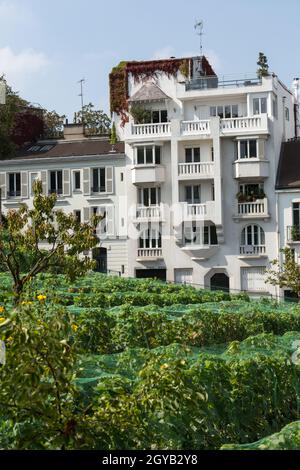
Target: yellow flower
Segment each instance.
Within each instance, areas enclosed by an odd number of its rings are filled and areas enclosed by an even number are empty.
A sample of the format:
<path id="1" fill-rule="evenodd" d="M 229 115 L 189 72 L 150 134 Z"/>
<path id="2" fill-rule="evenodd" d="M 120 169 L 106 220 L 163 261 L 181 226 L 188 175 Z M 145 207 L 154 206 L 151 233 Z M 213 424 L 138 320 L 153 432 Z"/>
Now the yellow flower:
<path id="1" fill-rule="evenodd" d="M 23 300 L 22 305 L 32 305 L 32 302 L 30 301 L 24 301 Z"/>
<path id="2" fill-rule="evenodd" d="M 74 332 L 77 332 L 78 328 L 79 327 L 75 324 L 72 324 L 71 327 Z"/>
<path id="3" fill-rule="evenodd" d="M 4 322 L 6 319 L 3 317 L 1 317 L 0 320 L 0 324 Z"/>
<path id="4" fill-rule="evenodd" d="M 46 300 L 46 296 L 41 294 L 40 293 L 37 297 L 37 298 L 40 302 Z"/>
<path id="5" fill-rule="evenodd" d="M 5 307 L 4 306 L 0 306 L 0 313 L 3 313 L 5 311 Z"/>

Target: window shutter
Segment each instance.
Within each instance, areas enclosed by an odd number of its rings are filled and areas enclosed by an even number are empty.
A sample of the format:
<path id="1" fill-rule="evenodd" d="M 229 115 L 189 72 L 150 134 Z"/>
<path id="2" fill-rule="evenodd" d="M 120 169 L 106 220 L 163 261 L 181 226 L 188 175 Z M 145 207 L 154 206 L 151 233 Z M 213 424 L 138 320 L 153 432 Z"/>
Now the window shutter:
<path id="1" fill-rule="evenodd" d="M 114 236 L 115 231 L 114 214 L 114 206 L 110 205 L 111 206 L 106 206 L 106 230 L 107 236 Z"/>
<path id="2" fill-rule="evenodd" d="M 91 193 L 90 168 L 83 168 L 83 191 L 84 195 L 90 195 Z"/>
<path id="3" fill-rule="evenodd" d="M 41 177 L 43 193 L 45 195 L 49 194 L 48 193 L 48 172 L 46 170 L 42 170 L 41 173 Z"/>
<path id="4" fill-rule="evenodd" d="M 90 216 L 91 212 L 90 207 L 86 207 L 84 208 L 83 209 L 83 222 L 85 223 L 89 223 L 90 221 Z"/>
<path id="5" fill-rule="evenodd" d="M 6 199 L 7 197 L 7 190 L 6 177 L 6 173 L 2 172 L 4 173 L 0 173 L 0 183 L 1 195 L 2 199 Z"/>
<path id="6" fill-rule="evenodd" d="M 28 192 L 28 172 L 24 171 L 22 171 L 21 174 L 21 198 L 27 199 L 29 197 Z"/>
<path id="7" fill-rule="evenodd" d="M 71 176 L 70 169 L 64 169 L 63 172 L 63 195 L 66 196 L 70 196 L 71 192 Z"/>
<path id="8" fill-rule="evenodd" d="M 258 142 L 258 158 L 264 159 L 265 155 L 265 141 L 263 139 L 259 139 Z"/>
<path id="9" fill-rule="evenodd" d="M 113 193 L 113 167 L 106 167 L 106 192 L 109 193 Z"/>

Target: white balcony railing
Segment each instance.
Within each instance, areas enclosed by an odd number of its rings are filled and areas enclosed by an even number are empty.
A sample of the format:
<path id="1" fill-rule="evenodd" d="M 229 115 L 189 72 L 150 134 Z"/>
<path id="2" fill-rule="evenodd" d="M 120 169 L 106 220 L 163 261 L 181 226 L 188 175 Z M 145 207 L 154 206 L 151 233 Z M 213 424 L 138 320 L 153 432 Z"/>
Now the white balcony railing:
<path id="1" fill-rule="evenodd" d="M 187 207 L 187 214 L 188 216 L 192 216 L 205 217 L 207 213 L 207 205 L 205 204 L 188 204 Z"/>
<path id="2" fill-rule="evenodd" d="M 238 216 L 252 217 L 259 216 L 267 216 L 268 214 L 268 204 L 267 197 L 263 199 L 257 200 L 253 202 L 246 202 L 238 203 Z"/>
<path id="3" fill-rule="evenodd" d="M 192 121 L 182 121 L 181 124 L 181 131 L 182 135 L 209 135 L 210 133 L 210 121 L 208 120 L 194 120 Z"/>
<path id="4" fill-rule="evenodd" d="M 220 129 L 221 133 L 226 134 L 246 133 L 255 131 L 268 132 L 268 119 L 267 114 L 263 115 L 260 115 L 249 117 L 232 118 L 220 119 Z"/>
<path id="5" fill-rule="evenodd" d="M 151 136 L 170 136 L 171 134 L 171 128 L 170 123 L 151 123 L 147 124 L 132 124 L 131 129 L 131 134 L 134 136 L 140 136 L 144 137 Z"/>
<path id="6" fill-rule="evenodd" d="M 145 259 L 153 259 L 162 258 L 162 249 L 160 248 L 151 248 L 147 249 L 138 249 L 138 258 Z"/>
<path id="7" fill-rule="evenodd" d="M 178 166 L 178 173 L 179 177 L 188 177 L 192 176 L 199 177 L 213 177 L 214 175 L 214 162 L 198 162 L 196 163 L 180 163 Z"/>
<path id="8" fill-rule="evenodd" d="M 215 201 L 207 201 L 206 203 L 194 204 L 189 204 L 186 202 L 181 203 L 181 214 L 178 214 L 178 220 L 181 221 L 183 215 L 183 220 L 213 220 L 215 215 Z M 177 221 L 177 216 L 176 219 Z"/>
<path id="9" fill-rule="evenodd" d="M 240 246 L 240 254 L 246 256 L 258 256 L 265 255 L 266 251 L 266 249 L 265 245 L 243 245 L 245 246 Z"/>
<path id="10" fill-rule="evenodd" d="M 161 217 L 161 207 L 159 206 L 141 206 L 136 208 L 136 219 L 160 219 Z"/>

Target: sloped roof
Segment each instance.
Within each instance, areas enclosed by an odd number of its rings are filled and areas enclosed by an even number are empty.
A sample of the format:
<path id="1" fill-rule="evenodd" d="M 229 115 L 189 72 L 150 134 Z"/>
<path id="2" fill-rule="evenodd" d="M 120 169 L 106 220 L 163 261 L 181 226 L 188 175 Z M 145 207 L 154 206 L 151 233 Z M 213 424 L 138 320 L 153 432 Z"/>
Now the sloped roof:
<path id="1" fill-rule="evenodd" d="M 107 155 L 113 156 L 115 153 L 111 153 L 112 147 L 108 139 L 87 139 L 79 141 L 51 141 L 39 142 L 26 147 L 20 150 L 14 159 L 16 158 L 21 159 L 31 159 L 35 158 L 41 160 L 45 158 L 50 158 L 78 156 Z M 119 142 L 114 146 L 115 148 L 116 154 L 124 154 L 124 142 Z"/>
<path id="2" fill-rule="evenodd" d="M 128 100 L 131 102 L 135 102 L 156 101 L 160 101 L 164 100 L 169 99 L 169 96 L 168 96 L 161 90 L 162 89 L 152 82 L 147 82 Z"/>
<path id="3" fill-rule="evenodd" d="M 280 157 L 278 167 L 276 182 L 276 189 L 291 189 L 300 188 L 300 139 L 296 139 L 282 144 Z"/>

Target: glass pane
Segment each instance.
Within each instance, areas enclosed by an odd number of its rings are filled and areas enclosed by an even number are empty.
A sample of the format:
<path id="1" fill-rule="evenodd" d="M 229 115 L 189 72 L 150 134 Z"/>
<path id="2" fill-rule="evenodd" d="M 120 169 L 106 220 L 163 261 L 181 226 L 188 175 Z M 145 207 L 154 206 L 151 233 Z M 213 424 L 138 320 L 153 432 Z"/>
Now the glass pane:
<path id="1" fill-rule="evenodd" d="M 210 239 L 211 245 L 216 245 L 218 244 L 216 228 L 213 224 L 213 226 L 210 226 Z"/>
<path id="2" fill-rule="evenodd" d="M 210 116 L 212 117 L 216 117 L 216 107 L 210 107 Z"/>
<path id="3" fill-rule="evenodd" d="M 146 164 L 152 164 L 153 162 L 153 151 L 152 147 L 146 147 Z"/>
<path id="4" fill-rule="evenodd" d="M 152 111 L 152 122 L 155 123 L 159 123 L 160 121 L 159 111 Z"/>
<path id="5" fill-rule="evenodd" d="M 246 226 L 247 234 L 247 243 L 245 244 L 250 245 L 254 244 L 251 242 L 253 241 L 252 238 L 252 226 L 248 226 L 247 228 Z"/>
<path id="6" fill-rule="evenodd" d="M 240 157 L 241 159 L 246 158 L 248 158 L 248 141 L 240 141 Z"/>
<path id="7" fill-rule="evenodd" d="M 56 191 L 56 173 L 55 171 L 51 171 L 50 176 L 50 190 L 51 192 Z"/>
<path id="8" fill-rule="evenodd" d="M 80 189 L 80 172 L 75 172 L 75 189 Z"/>
<path id="9" fill-rule="evenodd" d="M 105 172 L 105 168 L 101 168 L 100 171 L 100 192 L 105 192 L 106 190 L 106 183 Z"/>
<path id="10" fill-rule="evenodd" d="M 144 148 L 142 147 L 138 147 L 137 152 L 137 163 L 140 164 L 144 164 Z"/>
<path id="11" fill-rule="evenodd" d="M 247 230 L 243 229 L 241 235 L 241 245 L 244 246 L 246 245 L 246 235 L 245 237 L 246 233 L 246 231 Z"/>
<path id="12" fill-rule="evenodd" d="M 16 192 L 19 193 L 20 193 L 21 189 L 21 175 L 20 173 L 16 173 Z"/>
<path id="13" fill-rule="evenodd" d="M 194 148 L 194 162 L 200 162 L 200 148 Z"/>
<path id="14" fill-rule="evenodd" d="M 190 148 L 186 148 L 185 151 L 185 162 L 187 163 L 191 163 L 192 161 L 192 149 Z"/>
<path id="15" fill-rule="evenodd" d="M 204 226 L 203 232 L 204 236 L 204 245 L 209 245 L 210 242 L 209 237 L 209 228 L 208 226 Z"/>
<path id="16" fill-rule="evenodd" d="M 218 115 L 220 118 L 224 118 L 224 111 L 223 106 L 218 106 L 217 111 Z"/>
<path id="17" fill-rule="evenodd" d="M 238 105 L 233 105 L 232 108 L 232 118 L 237 118 L 238 116 Z"/>
<path id="18" fill-rule="evenodd" d="M 267 113 L 267 100 L 266 98 L 262 98 L 261 101 L 261 111 L 262 115 L 263 113 Z"/>
<path id="19" fill-rule="evenodd" d="M 12 193 L 15 191 L 15 183 L 14 174 L 9 174 L 9 192 Z"/>
<path id="20" fill-rule="evenodd" d="M 256 158 L 257 156 L 257 141 L 255 140 L 250 140 L 249 142 L 250 158 Z"/>
<path id="21" fill-rule="evenodd" d="M 157 195 L 156 189 L 157 188 L 151 188 L 151 205 L 155 205 L 157 204 L 157 200 L 156 193 Z"/>
<path id="22" fill-rule="evenodd" d="M 149 206 L 149 190 L 148 188 L 144 188 L 143 191 L 143 202 L 144 206 Z"/>
<path id="23" fill-rule="evenodd" d="M 192 187 L 190 186 L 186 186 L 185 189 L 185 202 L 189 203 L 190 205 L 192 202 Z"/>
<path id="24" fill-rule="evenodd" d="M 261 245 L 265 245 L 265 234 L 262 228 L 260 228 L 260 243 Z"/>
<path id="25" fill-rule="evenodd" d="M 298 226 L 300 225 L 300 216 L 299 218 L 300 212 L 300 204 L 298 203 L 293 203 L 293 225 Z"/>
<path id="26" fill-rule="evenodd" d="M 59 194 L 61 194 L 63 192 L 62 185 L 62 171 L 58 171 L 57 174 L 57 179 L 58 187 L 57 189 Z"/>
<path id="27" fill-rule="evenodd" d="M 195 204 L 199 204 L 200 202 L 200 186 L 193 186 L 194 198 L 194 202 Z"/>
<path id="28" fill-rule="evenodd" d="M 155 149 L 155 164 L 159 165 L 161 162 L 161 148 L 158 146 L 156 146 Z"/>
<path id="29" fill-rule="evenodd" d="M 255 115 L 260 114 L 259 104 L 260 100 L 259 98 L 254 98 L 253 101 L 253 114 Z"/>
<path id="30" fill-rule="evenodd" d="M 162 123 L 167 122 L 168 122 L 168 115 L 167 110 L 162 110 L 161 113 L 161 121 Z"/>
<path id="31" fill-rule="evenodd" d="M 231 106 L 225 106 L 225 118 L 231 118 Z"/>

